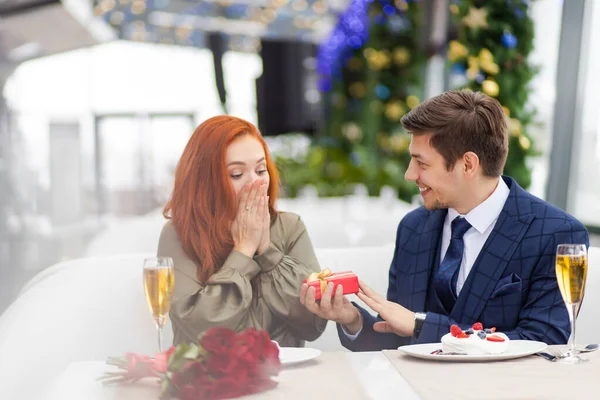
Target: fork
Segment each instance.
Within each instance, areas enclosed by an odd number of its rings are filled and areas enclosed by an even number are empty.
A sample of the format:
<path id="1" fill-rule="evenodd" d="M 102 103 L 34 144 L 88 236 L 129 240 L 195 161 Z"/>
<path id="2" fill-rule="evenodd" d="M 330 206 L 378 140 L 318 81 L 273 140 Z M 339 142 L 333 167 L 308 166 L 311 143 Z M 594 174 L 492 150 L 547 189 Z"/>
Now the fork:
<path id="1" fill-rule="evenodd" d="M 554 349 L 548 348 L 544 351 L 537 354 L 551 362 L 554 362 L 561 358 L 565 356 L 559 349 Z"/>

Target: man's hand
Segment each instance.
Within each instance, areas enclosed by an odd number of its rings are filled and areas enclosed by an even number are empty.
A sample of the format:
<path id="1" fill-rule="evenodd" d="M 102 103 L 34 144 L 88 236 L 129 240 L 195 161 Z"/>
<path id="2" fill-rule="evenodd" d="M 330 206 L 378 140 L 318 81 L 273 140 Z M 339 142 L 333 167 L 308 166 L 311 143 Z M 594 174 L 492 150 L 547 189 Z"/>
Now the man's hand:
<path id="1" fill-rule="evenodd" d="M 363 302 L 376 312 L 384 321 L 378 322 L 374 324 L 373 329 L 378 332 L 394 333 L 400 336 L 412 336 L 414 331 L 415 325 L 414 319 L 415 313 L 394 302 L 390 302 L 380 295 L 376 293 L 363 282 L 359 280 L 360 291 L 357 295 Z"/>
<path id="2" fill-rule="evenodd" d="M 300 293 L 300 302 L 311 312 L 319 317 L 339 323 L 344 326 L 347 332 L 351 334 L 355 334 L 362 329 L 362 317 L 360 313 L 343 294 L 343 289 L 342 285 L 338 285 L 334 295 L 333 290 L 334 284 L 330 282 L 322 295 L 320 301 L 315 301 L 315 287 L 310 287 L 305 283 L 301 286 Z"/>

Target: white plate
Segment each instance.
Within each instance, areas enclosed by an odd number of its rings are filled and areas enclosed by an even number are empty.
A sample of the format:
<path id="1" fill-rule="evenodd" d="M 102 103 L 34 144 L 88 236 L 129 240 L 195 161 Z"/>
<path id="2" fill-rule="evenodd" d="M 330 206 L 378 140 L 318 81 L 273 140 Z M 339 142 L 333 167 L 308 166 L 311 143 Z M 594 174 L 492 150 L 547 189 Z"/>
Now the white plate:
<path id="1" fill-rule="evenodd" d="M 280 346 L 279 350 L 279 357 L 282 365 L 290 365 L 299 363 L 307 361 L 313 359 L 317 357 L 321 354 L 321 350 L 310 348 L 281 347 Z"/>
<path id="2" fill-rule="evenodd" d="M 432 352 L 442 348 L 442 343 L 434 343 L 411 345 L 399 347 L 399 350 L 411 356 L 424 359 L 439 361 L 494 361 L 512 359 L 524 357 L 539 352 L 544 351 L 547 347 L 546 343 L 536 341 L 520 340 L 510 340 L 507 352 L 500 354 L 474 355 L 449 355 L 431 354 Z"/>

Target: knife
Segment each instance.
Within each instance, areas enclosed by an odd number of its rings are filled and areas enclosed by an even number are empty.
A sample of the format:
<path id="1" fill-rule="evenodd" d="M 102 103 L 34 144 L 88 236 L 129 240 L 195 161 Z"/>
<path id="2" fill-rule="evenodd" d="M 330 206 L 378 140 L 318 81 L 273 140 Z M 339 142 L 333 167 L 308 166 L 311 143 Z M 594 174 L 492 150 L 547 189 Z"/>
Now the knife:
<path id="1" fill-rule="evenodd" d="M 556 357 L 556 356 L 550 354 L 545 352 L 539 352 L 534 354 L 544 358 L 549 361 L 555 361 Z"/>

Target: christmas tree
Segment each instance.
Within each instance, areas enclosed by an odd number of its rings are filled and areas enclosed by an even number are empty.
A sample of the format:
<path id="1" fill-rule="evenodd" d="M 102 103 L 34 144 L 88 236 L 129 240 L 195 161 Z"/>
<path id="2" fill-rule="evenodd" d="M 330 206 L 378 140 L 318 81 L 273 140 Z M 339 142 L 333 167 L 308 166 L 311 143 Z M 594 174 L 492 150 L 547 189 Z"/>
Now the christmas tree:
<path id="1" fill-rule="evenodd" d="M 293 197 L 303 185 L 315 185 L 322 196 L 343 195 L 349 193 L 355 183 L 365 183 L 371 195 L 377 195 L 382 186 L 388 185 L 397 189 L 400 198 L 409 201 L 416 192 L 415 185 L 405 181 L 404 176 L 410 157 L 407 150 L 411 137 L 403 132 L 400 122 L 402 116 L 421 102 L 422 94 L 425 53 L 419 44 L 423 22 L 422 3 L 417 1 L 351 0 L 348 9 L 340 15 L 338 23 L 327 40 L 320 45 L 318 57 L 319 87 L 327 100 L 327 126 L 310 148 L 306 160 L 278 158 L 283 175 L 284 189 Z M 528 107 L 529 83 L 538 70 L 526 61 L 533 47 L 534 24 L 528 13 L 530 5 L 528 0 L 452 0 L 450 14 L 457 30 L 455 39 L 449 41 L 447 52 L 450 68 L 450 88 L 468 88 L 488 94 L 501 102 L 509 119 L 509 154 L 504 173 L 513 177 L 526 189 L 531 183 L 531 173 L 526 164 L 526 157 L 535 153 L 527 129 L 531 124 L 535 111 Z"/>
<path id="2" fill-rule="evenodd" d="M 400 117 L 421 102 L 424 53 L 418 46 L 423 15 L 421 2 L 398 0 L 351 0 L 347 9 L 340 14 L 338 22 L 330 36 L 320 45 L 317 60 L 317 70 L 320 76 L 319 89 L 325 94 L 327 111 L 326 127 L 310 149 L 306 160 L 277 159 L 283 174 L 284 187 L 291 196 L 302 186 L 307 184 L 316 185 L 320 195 L 326 196 L 347 194 L 355 183 L 364 183 L 371 195 L 377 195 L 382 186 L 388 185 L 396 188 L 403 199 L 410 199 L 417 189 L 403 179 L 409 160 L 407 149 L 411 138 L 402 131 Z"/>
<path id="3" fill-rule="evenodd" d="M 529 83 L 538 70 L 526 61 L 533 48 L 534 28 L 533 19 L 527 14 L 531 3 L 527 0 L 465 0 L 453 1 L 449 8 L 451 16 L 458 29 L 456 40 L 450 41 L 447 56 L 451 66 L 451 79 L 455 87 L 464 87 L 483 92 L 499 100 L 509 118 L 509 153 L 504 173 L 515 178 L 520 185 L 526 188 L 531 184 L 531 173 L 526 164 L 526 157 L 534 153 L 531 140 L 526 131 L 532 122 L 534 111 L 527 105 L 530 91 Z"/>

